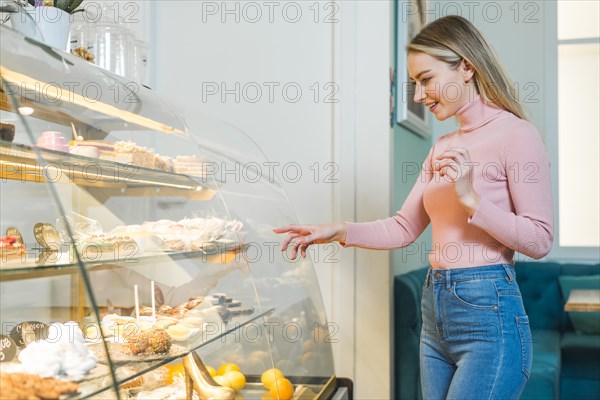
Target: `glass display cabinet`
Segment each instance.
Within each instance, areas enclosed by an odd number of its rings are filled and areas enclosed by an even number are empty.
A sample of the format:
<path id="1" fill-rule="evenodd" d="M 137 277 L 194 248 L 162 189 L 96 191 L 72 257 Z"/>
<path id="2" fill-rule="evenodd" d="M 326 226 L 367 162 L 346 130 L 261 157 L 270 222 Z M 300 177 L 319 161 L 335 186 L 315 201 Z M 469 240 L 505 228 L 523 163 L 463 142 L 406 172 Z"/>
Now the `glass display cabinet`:
<path id="1" fill-rule="evenodd" d="M 147 88 L 129 82 L 83 60 L 0 26 L 1 46 L 0 234 L 1 238 L 0 285 L 0 374 L 2 398 L 207 399 L 287 399 L 330 398 L 336 390 L 330 332 L 313 266 L 309 259 L 293 261 L 278 249 L 282 239 L 271 229 L 296 221 L 285 193 L 262 153 L 246 135 L 224 122 L 199 116 L 191 129 L 173 109 Z"/>

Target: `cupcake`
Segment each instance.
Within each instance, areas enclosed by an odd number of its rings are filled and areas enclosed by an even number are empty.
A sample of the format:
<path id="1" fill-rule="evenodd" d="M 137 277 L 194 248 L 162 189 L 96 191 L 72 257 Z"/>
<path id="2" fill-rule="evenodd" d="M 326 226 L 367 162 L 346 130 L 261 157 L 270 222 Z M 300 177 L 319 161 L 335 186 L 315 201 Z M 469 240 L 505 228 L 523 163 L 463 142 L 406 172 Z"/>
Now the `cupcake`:
<path id="1" fill-rule="evenodd" d="M 11 142 L 14 140 L 15 132 L 15 125 L 7 123 L 0 122 L 0 139 L 6 141 Z"/>

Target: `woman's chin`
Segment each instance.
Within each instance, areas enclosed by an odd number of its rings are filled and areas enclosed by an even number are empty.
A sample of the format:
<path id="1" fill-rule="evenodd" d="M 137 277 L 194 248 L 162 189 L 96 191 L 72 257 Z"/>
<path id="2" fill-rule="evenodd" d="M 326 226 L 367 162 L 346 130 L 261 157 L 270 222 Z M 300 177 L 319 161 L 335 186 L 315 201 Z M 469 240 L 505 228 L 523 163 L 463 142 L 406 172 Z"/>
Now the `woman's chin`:
<path id="1" fill-rule="evenodd" d="M 435 113 L 435 112 L 433 113 L 435 117 L 438 121 L 443 121 L 447 119 L 448 117 L 448 116 L 442 113 L 439 112 Z"/>

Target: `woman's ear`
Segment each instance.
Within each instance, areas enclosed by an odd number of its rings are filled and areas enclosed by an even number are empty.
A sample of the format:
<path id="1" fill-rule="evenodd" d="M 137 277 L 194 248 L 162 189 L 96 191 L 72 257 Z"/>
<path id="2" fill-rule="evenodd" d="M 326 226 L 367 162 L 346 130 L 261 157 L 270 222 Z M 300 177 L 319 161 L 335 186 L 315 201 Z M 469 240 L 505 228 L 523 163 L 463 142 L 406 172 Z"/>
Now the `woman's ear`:
<path id="1" fill-rule="evenodd" d="M 472 78 L 475 72 L 474 68 L 469 62 L 464 59 L 463 59 L 461 63 L 461 70 L 465 83 L 468 83 Z"/>

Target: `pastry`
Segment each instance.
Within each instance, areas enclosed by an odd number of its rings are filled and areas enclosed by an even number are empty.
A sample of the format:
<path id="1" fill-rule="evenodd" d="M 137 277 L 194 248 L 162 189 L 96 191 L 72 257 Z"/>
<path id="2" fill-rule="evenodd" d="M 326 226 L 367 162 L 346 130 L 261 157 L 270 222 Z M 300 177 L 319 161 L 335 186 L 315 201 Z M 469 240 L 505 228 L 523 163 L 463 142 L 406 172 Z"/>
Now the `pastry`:
<path id="1" fill-rule="evenodd" d="M 202 177 L 206 177 L 207 173 L 207 163 L 206 161 L 195 156 L 177 156 L 173 161 L 173 170 L 175 173 L 192 176 Z"/>
<path id="2" fill-rule="evenodd" d="M 172 385 L 162 386 L 153 390 L 147 390 L 139 392 L 135 398 L 137 400 L 145 400 L 149 399 L 158 400 L 181 399 L 187 398 L 186 392 L 185 381 L 182 378 Z M 192 399 L 196 400 L 199 398 L 196 391 L 193 391 L 192 395 Z"/>
<path id="3" fill-rule="evenodd" d="M 115 162 L 127 164 L 132 164 L 139 167 L 155 169 L 155 154 L 153 149 L 149 149 L 137 145 L 133 142 L 129 141 L 119 141 L 114 144 L 114 150 L 100 153 L 100 158 Z"/>
<path id="4" fill-rule="evenodd" d="M 169 327 L 178 323 L 180 321 L 176 319 L 171 317 L 162 316 L 158 316 L 156 323 L 155 321 L 155 326 L 166 330 Z"/>
<path id="5" fill-rule="evenodd" d="M 189 317 L 185 316 L 181 321 L 182 324 L 185 324 L 194 328 L 198 328 L 199 329 L 203 327 L 204 320 L 200 317 Z"/>
<path id="6" fill-rule="evenodd" d="M 163 220 L 151 222 L 144 222 L 138 229 L 154 233 L 168 246 L 175 251 L 192 251 L 203 250 L 209 244 L 214 243 L 215 240 L 228 239 L 239 240 L 239 236 L 243 228 L 243 224 L 236 220 L 228 220 L 215 217 L 207 218 L 185 218 L 179 221 Z"/>
<path id="7" fill-rule="evenodd" d="M 89 62 L 93 63 L 95 59 L 95 58 L 94 54 L 90 53 L 86 48 L 82 47 L 78 47 L 71 50 L 71 53 L 76 56 Z"/>
<path id="8" fill-rule="evenodd" d="M 165 305 L 161 305 L 158 310 L 158 314 L 167 315 L 171 315 L 175 314 L 174 310 L 171 306 Z"/>
<path id="9" fill-rule="evenodd" d="M 36 375 L 23 373 L 8 373 L 0 375 L 0 392 L 3 399 L 20 400 L 41 400 L 58 399 L 63 395 L 77 393 L 80 386 L 77 383 L 61 381 L 53 378 L 44 378 Z"/>
<path id="10" fill-rule="evenodd" d="M 100 325 L 102 332 L 105 337 L 115 336 L 117 342 L 124 341 L 128 336 L 139 332 L 140 329 L 134 317 L 122 316 L 115 314 L 108 314 L 103 319 Z"/>
<path id="11" fill-rule="evenodd" d="M 37 223 L 34 227 L 34 236 L 36 240 L 44 250 L 52 251 L 56 251 L 60 250 L 62 242 L 60 234 L 56 228 L 52 224 L 48 223 Z"/>
<path id="12" fill-rule="evenodd" d="M 14 140 L 15 132 L 15 126 L 16 125 L 7 123 L 1 122 L 0 123 L 0 139 L 6 141 L 11 142 Z"/>
<path id="13" fill-rule="evenodd" d="M 98 149 L 96 147 L 90 146 L 73 146 L 69 148 L 69 153 L 72 154 L 88 157 L 93 158 L 98 158 L 100 153 Z"/>
<path id="14" fill-rule="evenodd" d="M 173 172 L 173 161 L 170 157 L 166 156 L 161 156 L 157 154 L 155 157 L 155 169 L 164 171 L 169 172 Z"/>
<path id="15" fill-rule="evenodd" d="M 68 143 L 70 150 L 74 147 L 91 147 L 95 148 L 100 152 L 106 151 L 107 152 L 114 151 L 114 144 L 109 142 L 98 141 L 92 140 L 75 140 Z"/>
<path id="16" fill-rule="evenodd" d="M 189 310 L 190 310 L 196 307 L 201 304 L 204 300 L 204 297 L 191 297 L 187 303 L 185 303 L 185 307 Z"/>
<path id="17" fill-rule="evenodd" d="M 139 310 L 139 315 L 142 316 L 151 316 L 153 315 L 153 311 L 152 307 L 145 306 L 141 306 Z M 135 310 L 134 311 L 135 313 Z"/>
<path id="18" fill-rule="evenodd" d="M 186 324 L 181 323 L 174 325 L 168 327 L 167 332 L 172 339 L 176 341 L 185 341 L 189 339 L 193 335 L 198 332 L 198 330 Z"/>
<path id="19" fill-rule="evenodd" d="M 46 131 L 38 138 L 37 143 L 37 147 L 52 150 L 63 152 L 67 152 L 70 151 L 65 138 L 60 132 L 50 131 Z"/>
<path id="20" fill-rule="evenodd" d="M 125 259 L 133 256 L 139 253 L 139 247 L 136 241 L 127 236 L 116 236 L 94 235 L 88 237 L 84 240 L 78 241 L 76 245 L 78 251 L 80 255 L 84 260 L 89 261 L 104 259 L 108 257 L 113 257 L 116 259 Z"/>
<path id="21" fill-rule="evenodd" d="M 87 340 L 98 340 L 102 339 L 102 335 L 101 332 L 100 327 L 98 324 L 94 323 L 89 323 L 91 324 L 86 324 L 84 331 L 84 335 Z"/>
<path id="22" fill-rule="evenodd" d="M 54 323 L 49 325 L 48 339 L 31 342 L 18 356 L 23 372 L 35 374 L 44 377 L 67 377 L 79 380 L 97 365 L 97 359 L 84 344 L 83 334 L 76 322 L 68 322 L 64 324 Z"/>
<path id="23" fill-rule="evenodd" d="M 128 339 L 128 346 L 131 353 L 135 355 L 140 354 L 162 354 L 168 352 L 172 344 L 172 340 L 164 329 L 160 328 L 153 328 L 149 330 L 140 332 Z"/>
<path id="24" fill-rule="evenodd" d="M 140 371 L 140 366 L 126 365 L 119 367 L 116 371 L 117 379 L 121 381 L 125 380 L 125 382 L 120 385 L 121 389 L 126 389 L 130 391 L 134 390 L 137 392 L 143 390 L 151 390 L 155 388 L 164 386 L 168 382 L 169 369 L 165 366 L 159 367 L 127 381 L 127 379 L 139 373 Z M 121 398 L 130 398 L 130 396 L 124 396 Z"/>
<path id="25" fill-rule="evenodd" d="M 11 236 L 6 236 L 4 237 L 0 237 L 0 262 L 5 262 L 11 260 L 20 260 L 25 261 L 27 254 L 24 244 L 18 242 L 17 237 Z"/>
<path id="26" fill-rule="evenodd" d="M 136 389 L 140 387 L 144 384 L 145 380 L 143 375 L 142 375 L 127 381 L 127 382 L 123 383 L 120 385 L 121 389 Z"/>

